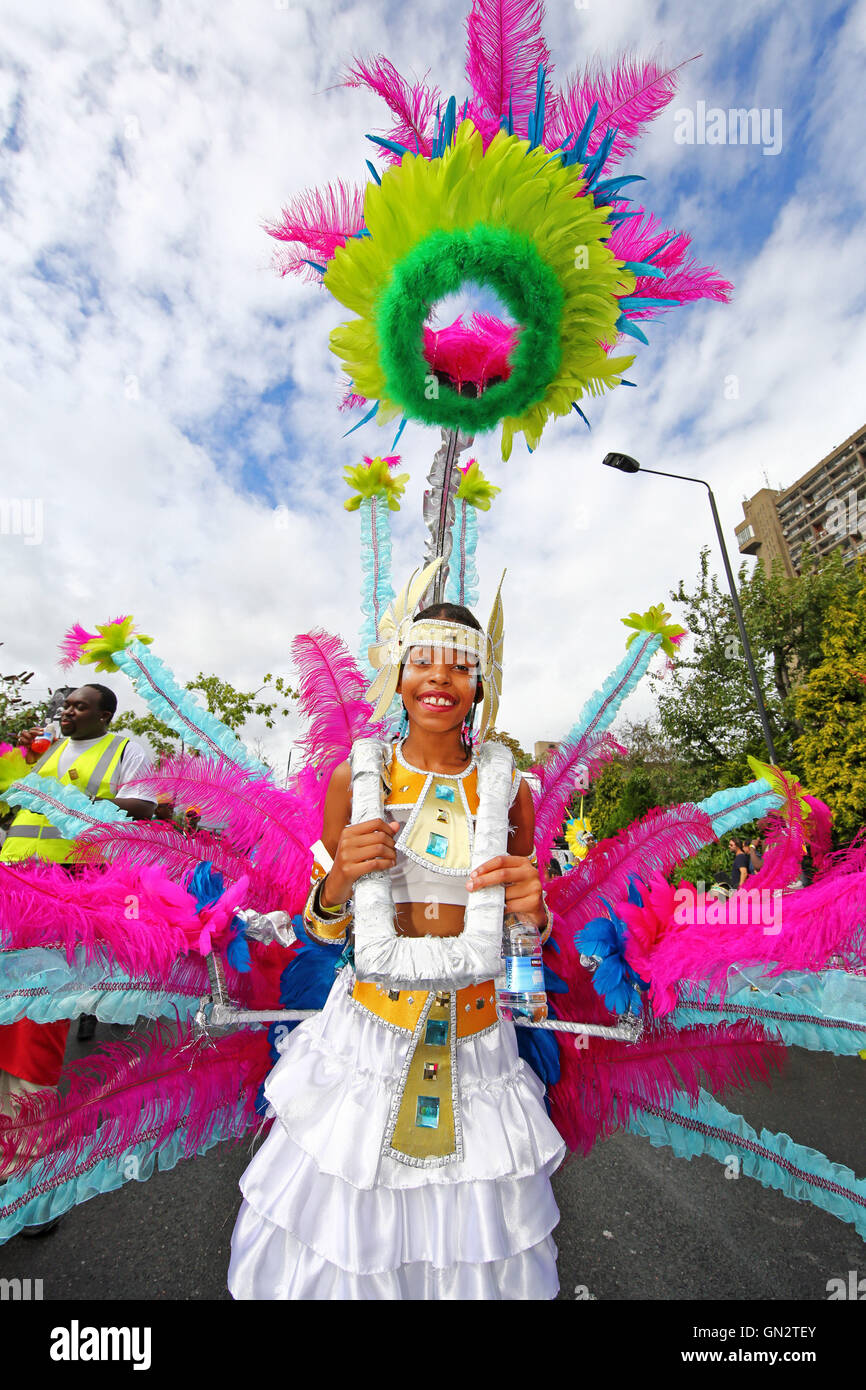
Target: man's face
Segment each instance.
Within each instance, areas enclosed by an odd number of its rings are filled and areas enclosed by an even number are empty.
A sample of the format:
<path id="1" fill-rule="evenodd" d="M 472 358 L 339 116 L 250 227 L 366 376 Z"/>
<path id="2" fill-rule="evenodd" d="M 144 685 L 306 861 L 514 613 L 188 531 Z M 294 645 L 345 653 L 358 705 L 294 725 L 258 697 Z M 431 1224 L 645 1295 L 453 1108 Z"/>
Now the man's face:
<path id="1" fill-rule="evenodd" d="M 76 740 L 95 738 L 106 732 L 111 717 L 108 711 L 101 709 L 100 692 L 90 687 L 82 687 L 72 691 L 67 697 L 60 713 L 60 729 L 63 736 Z"/>

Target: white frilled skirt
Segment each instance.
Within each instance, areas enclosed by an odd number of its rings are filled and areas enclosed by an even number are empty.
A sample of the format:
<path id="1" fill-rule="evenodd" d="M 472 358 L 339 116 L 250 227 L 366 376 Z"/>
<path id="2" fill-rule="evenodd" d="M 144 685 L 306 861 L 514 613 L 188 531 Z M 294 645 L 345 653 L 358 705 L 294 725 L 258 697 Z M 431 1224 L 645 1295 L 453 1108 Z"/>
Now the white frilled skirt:
<path id="1" fill-rule="evenodd" d="M 299 1025 L 282 1044 L 280 1059 L 265 1082 L 265 1093 L 277 1116 L 269 1135 L 240 1180 L 244 1199 L 233 1234 L 228 1288 L 236 1299 L 418 1300 L 441 1299 L 547 1299 L 557 1294 L 556 1250 L 551 1233 L 559 1218 L 549 1179 L 565 1155 L 563 1141 L 545 1112 L 542 1083 L 518 1056 L 513 1026 L 503 1024 L 458 1043 L 459 1108 L 463 1133 L 463 1159 L 430 1167 L 408 1165 L 382 1153 L 391 1103 L 410 1042 L 409 1036 L 386 1026 L 351 1002 L 352 974 L 346 969 L 337 979 L 321 1014 Z"/>

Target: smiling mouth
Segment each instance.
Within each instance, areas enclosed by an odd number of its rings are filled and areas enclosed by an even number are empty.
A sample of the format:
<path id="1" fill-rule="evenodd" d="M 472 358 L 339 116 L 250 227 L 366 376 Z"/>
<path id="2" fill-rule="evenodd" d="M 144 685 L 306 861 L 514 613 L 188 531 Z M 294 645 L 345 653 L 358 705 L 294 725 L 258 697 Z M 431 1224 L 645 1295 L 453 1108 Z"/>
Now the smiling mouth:
<path id="1" fill-rule="evenodd" d="M 438 696 L 429 695 L 420 697 L 417 702 L 425 707 L 433 709 L 448 709 L 452 708 L 456 705 L 457 701 L 448 696 Z"/>

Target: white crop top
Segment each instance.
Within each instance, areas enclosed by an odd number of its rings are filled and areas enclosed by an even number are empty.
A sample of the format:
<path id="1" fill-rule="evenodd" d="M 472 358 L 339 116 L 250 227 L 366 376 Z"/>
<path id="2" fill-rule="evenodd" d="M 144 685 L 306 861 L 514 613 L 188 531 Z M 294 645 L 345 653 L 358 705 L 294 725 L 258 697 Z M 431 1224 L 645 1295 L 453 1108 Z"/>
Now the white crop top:
<path id="1" fill-rule="evenodd" d="M 470 866 L 468 860 L 449 865 L 430 862 L 430 858 L 411 851 L 406 853 L 403 846 L 409 838 L 406 827 L 411 830 L 415 820 L 416 806 L 404 805 L 386 805 L 385 818 L 400 823 L 402 828 L 396 839 L 397 864 L 390 872 L 392 897 L 395 904 L 406 903 L 426 904 L 433 908 L 438 905 L 466 906 L 468 898 L 467 881 Z M 470 827 L 469 844 L 474 837 L 475 816 L 471 812 L 461 789 L 456 787 L 459 797 L 447 791 L 442 795 L 435 773 L 428 776 L 435 784 L 433 790 L 441 794 L 443 806 L 439 816 L 452 819 L 461 800 Z M 395 770 L 403 769 L 427 777 L 402 759 L 399 744 L 396 751 Z M 440 780 L 458 784 L 475 769 L 475 759 L 464 773 Z M 520 773 L 515 770 L 509 806 L 513 805 L 520 784 Z M 434 832 L 439 829 L 448 835 L 449 826 L 433 826 L 432 840 L 437 841 L 442 838 Z M 431 850 L 438 855 L 441 851 Z"/>

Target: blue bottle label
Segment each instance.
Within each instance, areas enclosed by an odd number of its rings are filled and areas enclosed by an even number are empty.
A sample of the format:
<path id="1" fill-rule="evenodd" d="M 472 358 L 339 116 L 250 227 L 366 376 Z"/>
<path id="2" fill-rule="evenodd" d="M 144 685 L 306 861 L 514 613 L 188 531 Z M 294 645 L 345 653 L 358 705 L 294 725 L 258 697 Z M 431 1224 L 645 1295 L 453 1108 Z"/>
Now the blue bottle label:
<path id="1" fill-rule="evenodd" d="M 506 969 L 506 992 L 511 993 L 537 994 L 546 992 L 541 954 L 530 956 L 507 956 L 505 961 Z"/>

